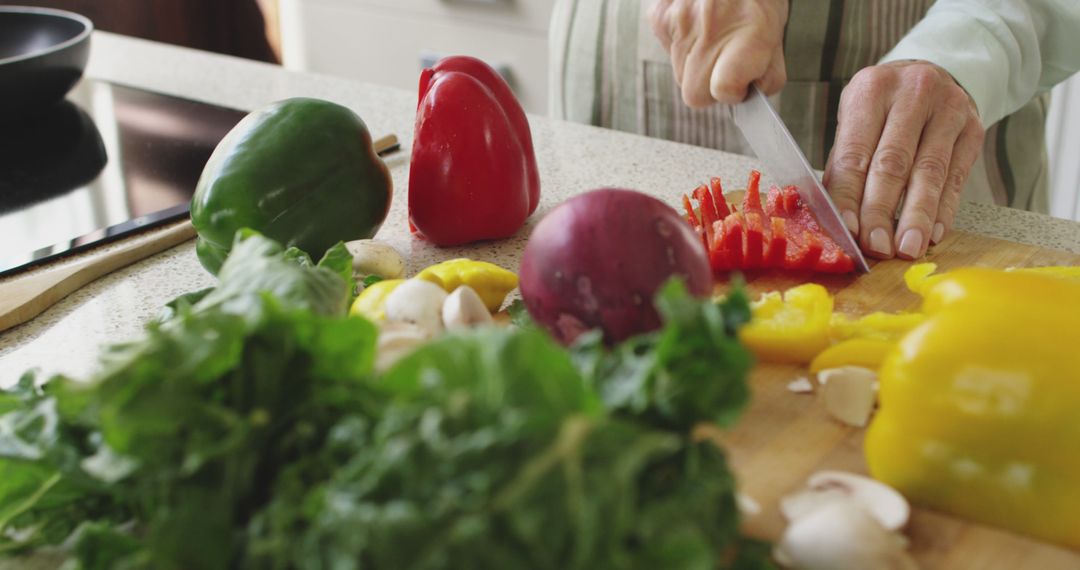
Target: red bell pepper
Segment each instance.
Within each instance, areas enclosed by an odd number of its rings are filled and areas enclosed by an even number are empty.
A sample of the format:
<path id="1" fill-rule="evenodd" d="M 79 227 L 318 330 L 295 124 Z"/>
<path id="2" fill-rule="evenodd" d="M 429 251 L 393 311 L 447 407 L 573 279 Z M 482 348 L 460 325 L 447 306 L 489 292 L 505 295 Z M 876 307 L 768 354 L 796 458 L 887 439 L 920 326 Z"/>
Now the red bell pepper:
<path id="1" fill-rule="evenodd" d="M 684 196 L 683 201 L 687 221 L 697 230 L 708 252 L 714 272 L 763 268 L 841 273 L 854 271 L 854 262 L 831 238 L 824 234 L 813 215 L 803 203 L 795 187 L 770 188 L 763 205 L 760 189 L 760 173 L 752 170 L 743 200 L 741 210 L 726 202 L 718 179 L 714 178 L 709 186 L 702 185 L 695 189 L 691 196 Z M 699 204 L 699 212 L 695 212 L 690 197 Z"/>
<path id="2" fill-rule="evenodd" d="M 455 56 L 442 59 L 433 67 L 422 72 L 419 84 L 419 97 L 410 170 L 408 209 L 411 230 L 438 246 L 452 246 L 481 240 L 506 238 L 517 232 L 538 205 L 540 193 L 539 178 L 529 124 L 524 112 L 506 82 L 489 66 L 476 58 Z"/>

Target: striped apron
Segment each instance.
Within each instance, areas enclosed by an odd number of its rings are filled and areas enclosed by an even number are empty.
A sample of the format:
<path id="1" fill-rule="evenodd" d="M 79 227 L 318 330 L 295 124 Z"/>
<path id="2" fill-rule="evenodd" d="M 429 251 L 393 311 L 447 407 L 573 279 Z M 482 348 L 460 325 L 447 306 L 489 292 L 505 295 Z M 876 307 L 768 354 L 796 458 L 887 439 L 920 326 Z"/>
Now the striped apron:
<path id="1" fill-rule="evenodd" d="M 743 154 L 753 154 L 733 123 L 724 104 L 696 110 L 683 104 L 668 56 L 652 33 L 646 14 L 652 0 L 556 0 L 551 24 L 549 112 L 553 117 Z M 772 101 L 815 169 L 823 169 L 835 136 L 837 107 L 842 89 L 859 69 L 877 63 L 925 14 L 934 0 L 791 0 L 784 42 L 788 83 Z M 1043 94 L 988 129 L 983 150 L 969 177 L 962 196 L 967 200 L 1015 207 L 1045 213 L 1049 206 L 1044 128 L 1050 94 Z"/>

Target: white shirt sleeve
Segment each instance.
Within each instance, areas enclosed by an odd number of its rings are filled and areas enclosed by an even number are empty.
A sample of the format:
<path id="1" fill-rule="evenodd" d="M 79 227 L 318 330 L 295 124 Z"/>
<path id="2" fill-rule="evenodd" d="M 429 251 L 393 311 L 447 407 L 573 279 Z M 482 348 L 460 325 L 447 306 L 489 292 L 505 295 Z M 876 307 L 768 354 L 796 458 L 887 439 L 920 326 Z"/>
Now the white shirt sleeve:
<path id="1" fill-rule="evenodd" d="M 1080 69 L 1080 0 L 938 0 L 919 23 L 883 58 L 882 62 L 912 59 L 929 61 L 947 70 L 972 97 L 978 108 L 984 126 L 988 127 L 1026 104 L 1032 97 L 1064 80 Z"/>

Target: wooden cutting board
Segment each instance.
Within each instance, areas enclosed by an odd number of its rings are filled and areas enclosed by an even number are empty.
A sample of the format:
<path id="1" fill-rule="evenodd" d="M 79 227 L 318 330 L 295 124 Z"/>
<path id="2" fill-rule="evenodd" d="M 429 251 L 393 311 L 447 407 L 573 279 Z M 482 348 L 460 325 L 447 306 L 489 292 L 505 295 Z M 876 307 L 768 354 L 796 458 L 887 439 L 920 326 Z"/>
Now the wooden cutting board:
<path id="1" fill-rule="evenodd" d="M 743 491 L 762 506 L 761 513 L 744 521 L 745 531 L 752 536 L 777 541 L 787 525 L 778 508 L 779 498 L 804 486 L 807 477 L 818 470 L 835 469 L 866 474 L 867 468 L 862 453 L 864 430 L 843 425 L 828 416 L 817 394 L 795 394 L 786 388 L 791 379 L 809 376 L 804 366 L 759 365 L 752 374 L 753 402 L 733 430 L 721 436 Z M 1080 553 L 921 508 L 915 507 L 905 534 L 911 541 L 910 551 L 924 568 L 970 569 L 974 570 L 1034 568 L 1041 569 L 1080 569 Z M 919 298 L 905 288 L 902 275 L 912 263 L 894 260 L 876 264 L 870 274 L 854 277 L 760 275 L 747 277 L 751 294 L 785 289 L 808 280 L 821 283 L 835 295 L 836 310 L 857 316 L 877 310 L 890 312 L 917 309 Z M 926 260 L 939 264 L 939 271 L 974 265 L 995 267 L 1061 265 L 1080 265 L 1080 255 L 1024 245 L 956 231 L 929 252 Z"/>

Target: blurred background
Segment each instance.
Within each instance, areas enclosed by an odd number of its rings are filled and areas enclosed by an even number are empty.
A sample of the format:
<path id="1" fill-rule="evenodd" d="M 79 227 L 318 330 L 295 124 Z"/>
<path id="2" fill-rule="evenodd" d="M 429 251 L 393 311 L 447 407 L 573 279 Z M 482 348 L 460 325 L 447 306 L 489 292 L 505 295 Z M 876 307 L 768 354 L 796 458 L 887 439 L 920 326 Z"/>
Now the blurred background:
<path id="1" fill-rule="evenodd" d="M 414 90 L 418 71 L 446 54 L 465 53 L 484 58 L 508 79 L 528 113 L 545 114 L 547 110 L 548 23 L 555 0 L 23 0 L 1 4 L 48 6 L 79 12 L 89 17 L 102 30 L 283 65 L 288 69 L 344 76 L 410 90 Z M 1080 221 L 1080 78 L 1074 78 L 1054 90 L 1046 137 L 1050 155 L 1051 215 Z"/>

